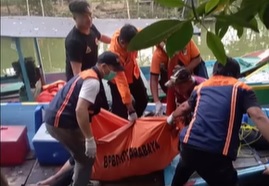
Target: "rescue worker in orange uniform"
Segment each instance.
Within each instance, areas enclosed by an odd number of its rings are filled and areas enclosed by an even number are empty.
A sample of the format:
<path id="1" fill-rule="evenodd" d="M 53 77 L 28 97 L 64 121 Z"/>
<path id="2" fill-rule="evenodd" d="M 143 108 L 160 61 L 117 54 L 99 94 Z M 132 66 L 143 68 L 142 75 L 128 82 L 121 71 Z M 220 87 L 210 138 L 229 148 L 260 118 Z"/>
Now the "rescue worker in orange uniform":
<path id="1" fill-rule="evenodd" d="M 168 79 L 168 76 L 167 71 L 169 58 L 165 51 L 164 46 L 165 44 L 166 43 L 162 42 L 158 45 L 157 45 L 152 58 L 150 69 L 150 88 L 155 106 L 155 115 L 158 116 L 162 115 L 164 111 L 162 104 L 159 98 L 159 90 L 158 86 L 159 84 L 162 90 L 166 95 L 167 91 L 167 87 L 165 85 Z"/>
<path id="2" fill-rule="evenodd" d="M 176 54 L 170 60 L 166 53 L 164 43 L 158 46 L 154 52 L 151 64 L 150 73 L 151 73 L 150 78 L 150 84 L 151 90 L 156 107 L 155 115 L 161 115 L 163 112 L 163 108 L 158 96 L 158 81 L 160 73 L 164 73 L 164 70 L 166 70 L 168 75 L 167 80 L 173 73 L 174 68 L 178 65 L 186 67 L 190 72 L 196 75 L 201 77 L 208 78 L 207 70 L 206 70 L 204 62 L 201 58 L 199 50 L 193 40 L 191 40 L 182 51 L 180 51 Z M 166 91 L 167 97 L 167 107 L 166 114 L 169 115 L 174 110 L 176 105 L 175 100 L 174 92 L 171 88 Z M 165 78 L 165 75 L 162 75 L 162 78 Z M 161 82 L 165 82 L 162 79 Z"/>
<path id="3" fill-rule="evenodd" d="M 111 81 L 108 82 L 111 90 L 112 98 L 112 113 L 127 119 L 132 122 L 138 117 L 142 116 L 148 102 L 148 97 L 147 93 L 146 88 L 140 75 L 140 70 L 136 60 L 137 56 L 137 51 L 131 52 L 127 51 L 127 47 L 132 38 L 136 35 L 138 31 L 136 27 L 132 25 L 128 24 L 122 27 L 121 29 L 116 31 L 112 37 L 110 46 L 109 50 L 115 53 L 119 56 L 121 65 L 124 67 L 124 72 L 118 72 L 116 77 Z M 132 96 L 135 103 L 133 107 L 132 101 Z"/>

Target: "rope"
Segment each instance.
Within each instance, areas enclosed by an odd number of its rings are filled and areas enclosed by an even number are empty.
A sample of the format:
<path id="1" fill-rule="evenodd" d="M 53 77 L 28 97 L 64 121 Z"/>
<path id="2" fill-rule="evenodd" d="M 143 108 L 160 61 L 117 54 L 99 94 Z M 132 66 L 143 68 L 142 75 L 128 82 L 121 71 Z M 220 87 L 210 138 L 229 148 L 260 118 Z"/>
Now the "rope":
<path id="1" fill-rule="evenodd" d="M 262 136 L 262 134 L 258 132 L 260 131 L 254 126 L 252 126 L 246 123 L 243 123 L 241 127 L 241 129 L 239 133 L 240 144 L 238 150 L 238 156 L 240 152 L 242 147 L 246 146 L 250 148 L 252 148 L 249 146 L 253 144 L 258 141 L 259 141 Z M 249 135 L 252 135 L 250 134 L 254 131 L 257 133 L 255 134 L 259 134 L 259 136 L 253 140 L 248 142 L 246 141 L 248 140 L 246 140 Z M 244 144 L 242 142 L 243 140 Z"/>

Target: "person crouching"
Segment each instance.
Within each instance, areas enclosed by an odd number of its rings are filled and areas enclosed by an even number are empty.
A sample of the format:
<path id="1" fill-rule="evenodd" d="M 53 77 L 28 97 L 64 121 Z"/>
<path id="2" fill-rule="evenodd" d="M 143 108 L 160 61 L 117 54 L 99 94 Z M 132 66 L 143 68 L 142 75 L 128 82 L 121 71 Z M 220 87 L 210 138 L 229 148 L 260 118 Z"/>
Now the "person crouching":
<path id="1" fill-rule="evenodd" d="M 98 114 L 103 101 L 101 94 L 103 88 L 102 83 L 102 78 L 108 80 L 113 79 L 117 72 L 123 70 L 123 67 L 121 66 L 117 55 L 111 52 L 105 52 L 99 56 L 96 66 L 90 69 L 83 71 L 74 77 L 61 89 L 50 103 L 45 113 L 45 122 L 47 130 L 51 136 L 58 140 L 58 141 L 64 145 L 73 157 L 75 161 L 73 180 L 73 186 L 85 186 L 89 183 L 92 168 L 96 152 L 96 144 L 89 124 L 92 116 Z"/>

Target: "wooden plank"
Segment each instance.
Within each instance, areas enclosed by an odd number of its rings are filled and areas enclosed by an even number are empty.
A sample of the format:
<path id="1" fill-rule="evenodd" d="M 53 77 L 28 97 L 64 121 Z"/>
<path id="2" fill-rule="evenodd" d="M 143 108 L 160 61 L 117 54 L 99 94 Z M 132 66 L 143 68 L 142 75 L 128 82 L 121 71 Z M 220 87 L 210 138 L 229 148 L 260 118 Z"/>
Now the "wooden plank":
<path id="1" fill-rule="evenodd" d="M 163 171 L 158 171 L 147 175 L 141 176 L 136 176 L 132 177 L 117 181 L 111 182 L 101 182 L 101 185 L 104 186 L 138 186 L 136 185 L 143 186 L 163 186 L 164 184 L 164 182 Z"/>
<path id="2" fill-rule="evenodd" d="M 56 173 L 59 169 L 61 167 L 57 166 L 40 166 L 38 162 L 34 165 L 34 166 L 32 170 L 26 183 L 26 185 L 29 185 L 36 184 L 36 183 L 49 177 Z"/>
<path id="3" fill-rule="evenodd" d="M 25 184 L 28 177 L 35 163 L 35 160 L 26 160 L 23 165 L 12 167 L 1 167 L 1 172 L 2 170 L 9 183 L 9 186 L 20 186 Z"/>
<path id="4" fill-rule="evenodd" d="M 233 164 L 236 169 L 238 169 L 246 168 L 254 166 L 258 166 L 259 164 L 255 158 L 253 157 L 249 157 L 251 158 L 236 158 L 238 159 L 234 162 L 233 163 Z"/>

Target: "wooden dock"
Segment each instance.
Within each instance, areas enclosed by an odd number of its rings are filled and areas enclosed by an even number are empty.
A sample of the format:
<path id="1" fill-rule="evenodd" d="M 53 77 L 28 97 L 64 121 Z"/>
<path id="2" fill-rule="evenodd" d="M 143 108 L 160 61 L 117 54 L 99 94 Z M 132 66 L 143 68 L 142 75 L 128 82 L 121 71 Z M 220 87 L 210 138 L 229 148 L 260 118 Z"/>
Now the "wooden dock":
<path id="1" fill-rule="evenodd" d="M 49 177 L 59 170 L 60 166 L 40 166 L 37 160 L 36 160 L 33 151 L 27 157 L 23 165 L 12 167 L 1 167 L 1 173 L 3 173 L 9 182 L 9 186 L 35 186 L 36 183 Z M 105 186 L 138 186 L 136 185 L 143 186 L 164 186 L 164 178 L 163 171 L 158 171 L 151 174 L 143 176 L 137 176 L 124 179 L 119 181 L 109 182 L 101 182 L 103 183 L 94 182 L 94 185 Z M 253 155 L 251 151 L 247 147 L 246 149 L 241 150 L 236 161 L 234 163 L 235 168 L 239 169 L 243 169 L 245 168 L 259 165 L 258 161 Z M 259 151 L 258 153 L 261 160 L 264 163 L 268 162 L 269 158 L 269 150 Z M 193 178 L 199 176 L 194 173 Z"/>

